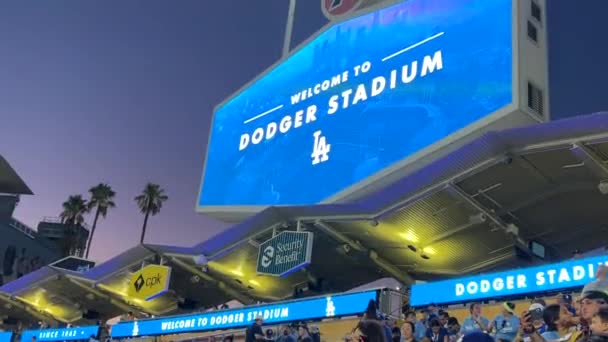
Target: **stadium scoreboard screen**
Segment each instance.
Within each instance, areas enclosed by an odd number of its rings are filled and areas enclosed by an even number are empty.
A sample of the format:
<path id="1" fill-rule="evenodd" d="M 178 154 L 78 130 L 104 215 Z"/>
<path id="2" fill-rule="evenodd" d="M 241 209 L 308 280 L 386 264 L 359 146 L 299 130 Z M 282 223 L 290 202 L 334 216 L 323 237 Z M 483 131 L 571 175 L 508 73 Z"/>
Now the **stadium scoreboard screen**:
<path id="1" fill-rule="evenodd" d="M 216 108 L 213 117 L 197 209 L 204 212 L 223 207 L 263 207 L 273 205 L 307 205 L 320 203 L 339 193 L 344 193 L 423 150 L 512 104 L 514 99 L 513 60 L 512 0 L 409 0 L 335 24 L 324 30 Z"/>

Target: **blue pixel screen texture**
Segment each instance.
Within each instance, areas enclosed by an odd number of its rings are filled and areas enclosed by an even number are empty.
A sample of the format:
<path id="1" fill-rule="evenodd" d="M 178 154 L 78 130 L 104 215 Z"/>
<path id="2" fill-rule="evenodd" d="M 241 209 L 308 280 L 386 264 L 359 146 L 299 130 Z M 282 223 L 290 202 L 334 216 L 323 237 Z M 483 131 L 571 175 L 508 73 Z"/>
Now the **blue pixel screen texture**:
<path id="1" fill-rule="evenodd" d="M 608 255 L 589 258 L 514 270 L 491 274 L 475 276 L 416 285 L 412 285 L 410 304 L 414 306 L 422 306 L 430 304 L 458 303 L 462 302 L 536 293 L 548 291 L 556 291 L 564 289 L 583 286 L 594 279 L 599 265 L 604 264 L 608 265 Z"/>
<path id="2" fill-rule="evenodd" d="M 199 206 L 305 205 L 318 203 L 463 128 L 512 103 L 512 0 L 410 0 L 399 4 L 337 24 L 324 32 L 237 95 L 216 109 L 211 129 Z"/>
<path id="3" fill-rule="evenodd" d="M 370 300 L 377 300 L 377 291 L 369 291 L 339 295 L 297 301 L 211 312 L 193 315 L 169 317 L 161 319 L 154 319 L 120 323 L 113 326 L 110 334 L 114 338 L 141 336 L 163 335 L 190 332 L 238 328 L 252 324 L 258 315 L 263 317 L 265 324 L 275 324 L 286 322 L 299 321 L 362 314 L 365 310 Z"/>
<path id="4" fill-rule="evenodd" d="M 12 338 L 12 332 L 0 332 L 0 342 L 11 342 Z"/>
<path id="5" fill-rule="evenodd" d="M 21 338 L 21 342 L 31 342 L 34 335 L 37 339 L 37 342 L 52 341 L 63 341 L 88 340 L 92 336 L 97 336 L 99 332 L 99 326 L 86 326 L 82 327 L 50 329 L 34 330 L 27 330 L 22 333 Z"/>

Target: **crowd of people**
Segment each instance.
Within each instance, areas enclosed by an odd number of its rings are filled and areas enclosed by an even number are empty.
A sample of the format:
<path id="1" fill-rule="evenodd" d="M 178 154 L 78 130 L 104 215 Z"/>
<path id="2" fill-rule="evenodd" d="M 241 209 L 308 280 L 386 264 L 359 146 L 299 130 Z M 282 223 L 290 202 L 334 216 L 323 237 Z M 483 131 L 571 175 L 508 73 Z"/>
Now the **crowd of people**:
<path id="1" fill-rule="evenodd" d="M 461 322 L 455 317 L 451 317 L 448 311 L 440 309 L 435 305 L 431 305 L 422 312 L 422 317 L 418 317 L 414 311 L 406 311 L 403 322 L 387 319 L 381 319 L 369 308 L 354 332 L 344 339 L 348 342 L 502 342 L 548 342 L 552 341 L 571 342 L 608 342 L 608 290 L 607 267 L 601 267 L 595 280 L 585 286 L 580 296 L 576 300 L 569 294 L 560 294 L 554 304 L 548 304 L 542 299 L 533 300 L 518 318 L 515 304 L 508 301 L 501 304 L 501 313 L 491 319 L 484 316 L 481 302 L 468 304 L 469 315 Z"/>

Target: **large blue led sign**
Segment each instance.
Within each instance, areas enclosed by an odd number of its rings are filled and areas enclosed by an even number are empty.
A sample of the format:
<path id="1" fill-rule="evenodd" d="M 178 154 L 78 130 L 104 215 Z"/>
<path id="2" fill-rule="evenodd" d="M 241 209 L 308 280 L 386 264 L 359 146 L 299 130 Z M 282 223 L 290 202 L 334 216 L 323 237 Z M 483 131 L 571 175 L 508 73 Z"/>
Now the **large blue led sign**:
<path id="1" fill-rule="evenodd" d="M 315 204 L 340 192 L 493 113 L 513 102 L 512 56 L 512 0 L 409 0 L 332 26 L 227 101 L 216 108 L 211 128 L 202 186 L 198 202 L 198 207 L 288 205 Z"/>
<path id="2" fill-rule="evenodd" d="M 54 341 L 64 341 L 87 340 L 92 336 L 97 337 L 99 332 L 99 326 L 85 326 L 82 327 L 50 329 L 34 330 L 26 330 L 21 335 L 21 342 L 32 342 L 32 337 L 36 337 L 37 342 Z"/>
<path id="3" fill-rule="evenodd" d="M 377 291 L 362 292 L 287 302 L 274 304 L 211 312 L 193 315 L 169 317 L 161 319 L 153 319 L 130 322 L 124 322 L 114 325 L 111 330 L 111 337 L 116 338 L 161 335 L 238 328 L 251 325 L 257 315 L 261 315 L 267 324 L 276 324 L 285 322 L 309 320 L 360 314 L 364 312 L 370 300 L 377 300 Z"/>
<path id="4" fill-rule="evenodd" d="M 13 333 L 11 332 L 0 332 L 0 342 L 11 342 L 12 340 Z"/>
<path id="5" fill-rule="evenodd" d="M 503 297 L 559 290 L 582 286 L 594 279 L 599 265 L 604 264 L 608 265 L 608 256 L 602 256 L 570 261 L 559 263 L 489 274 L 416 285 L 412 286 L 410 302 L 412 306 L 421 306 L 433 303 L 441 304 L 454 303 Z"/>

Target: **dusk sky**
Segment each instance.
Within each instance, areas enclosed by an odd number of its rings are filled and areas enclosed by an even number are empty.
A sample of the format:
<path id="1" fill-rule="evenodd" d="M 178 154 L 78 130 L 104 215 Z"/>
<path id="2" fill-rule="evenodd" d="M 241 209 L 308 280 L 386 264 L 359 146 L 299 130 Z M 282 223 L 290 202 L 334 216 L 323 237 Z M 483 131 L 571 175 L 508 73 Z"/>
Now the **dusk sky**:
<path id="1" fill-rule="evenodd" d="M 150 219 L 146 242 L 192 246 L 229 226 L 194 212 L 213 107 L 280 58 L 288 0 L 109 0 L 3 1 L 0 14 L 0 151 L 34 191 L 35 196 L 23 196 L 16 213 L 17 218 L 34 227 L 43 216 L 58 216 L 63 201 L 71 194 L 87 194 L 88 188 L 102 181 L 110 184 L 117 193 L 117 205 L 99 225 L 91 253 L 92 259 L 102 261 L 137 244 L 143 219 L 133 199 L 148 181 L 158 183 L 165 189 L 169 198 L 159 215 Z M 600 0 L 566 1 L 550 0 L 549 18 L 552 111 L 555 116 L 608 110 L 605 81 L 608 77 L 608 45 L 600 44 L 608 33 L 604 22 L 608 1 Z M 299 0 L 293 43 L 299 43 L 326 23 L 317 0 Z"/>

